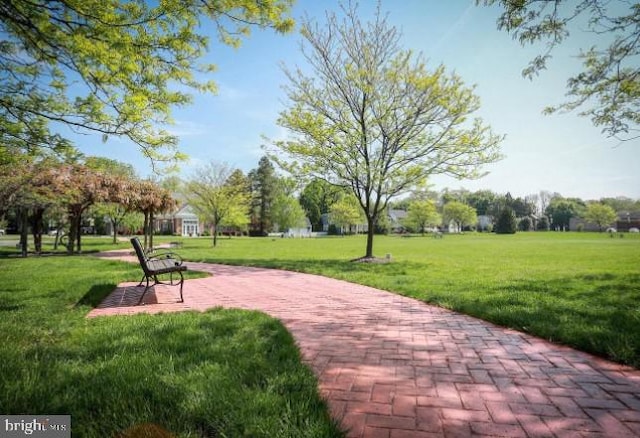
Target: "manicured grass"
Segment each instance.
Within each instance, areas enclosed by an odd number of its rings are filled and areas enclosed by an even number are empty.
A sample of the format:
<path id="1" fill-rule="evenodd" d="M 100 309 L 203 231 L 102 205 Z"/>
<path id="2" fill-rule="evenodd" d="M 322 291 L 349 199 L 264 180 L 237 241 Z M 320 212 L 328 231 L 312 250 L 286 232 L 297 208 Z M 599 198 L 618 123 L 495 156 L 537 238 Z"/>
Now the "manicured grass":
<path id="1" fill-rule="evenodd" d="M 188 312 L 177 314 L 143 315 L 86 319 L 85 314 L 120 282 L 139 279 L 139 267 L 125 263 L 82 257 L 0 258 L 0 412 L 4 414 L 71 414 L 74 437 L 111 437 L 136 425 L 155 424 L 180 437 L 336 437 L 341 435 L 317 392 L 317 382 L 310 370 L 300 362 L 300 356 L 291 336 L 278 321 L 258 312 L 215 309 L 205 313 Z"/>
<path id="2" fill-rule="evenodd" d="M 393 262 L 388 264 L 367 264 L 348 262 L 364 254 L 365 241 L 362 236 L 309 239 L 236 238 L 219 240 L 218 248 L 212 248 L 210 239 L 185 239 L 181 254 L 192 260 L 270 267 L 315 273 L 365 284 L 405 295 L 523 331 L 640 368 L 640 236 L 627 234 L 622 238 L 596 233 L 521 233 L 504 236 L 484 234 L 448 235 L 441 239 L 416 236 L 410 238 L 376 236 L 375 253 L 379 256 L 392 255 Z"/>

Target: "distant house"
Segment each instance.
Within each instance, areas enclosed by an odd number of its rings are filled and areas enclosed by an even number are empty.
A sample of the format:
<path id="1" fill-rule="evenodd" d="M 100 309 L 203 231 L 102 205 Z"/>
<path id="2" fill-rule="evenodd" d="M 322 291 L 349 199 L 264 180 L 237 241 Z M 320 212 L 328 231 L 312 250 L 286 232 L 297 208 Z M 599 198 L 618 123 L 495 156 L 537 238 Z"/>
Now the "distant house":
<path id="1" fill-rule="evenodd" d="M 600 227 L 596 224 L 587 221 L 583 218 L 575 217 L 571 217 L 569 223 L 569 231 L 579 231 L 577 230 L 586 231 L 601 231 Z M 607 228 L 612 224 L 608 224 L 603 228 Z"/>
<path id="2" fill-rule="evenodd" d="M 609 228 L 614 228 L 620 232 L 627 232 L 632 228 L 640 228 L 640 212 L 634 212 L 622 211 L 617 213 L 617 220 L 603 227 L 604 229 Z M 585 231 L 600 231 L 600 227 L 596 224 L 591 223 L 582 218 L 570 218 L 569 230 L 573 231 L 581 230 Z"/>
<path id="3" fill-rule="evenodd" d="M 615 228 L 620 232 L 628 232 L 632 228 L 640 228 L 640 212 L 633 212 L 623 211 L 618 213 L 618 218 L 615 224 Z"/>
<path id="4" fill-rule="evenodd" d="M 364 222 L 360 224 L 355 224 L 343 230 L 341 227 L 337 227 L 337 233 L 355 234 L 366 233 L 368 230 L 368 223 Z M 330 220 L 330 217 L 328 213 L 321 214 L 322 232 L 328 232 L 331 225 L 333 225 Z"/>
<path id="5" fill-rule="evenodd" d="M 304 226 L 294 228 L 290 228 L 286 233 L 286 237 L 312 237 L 312 225 L 309 219 L 305 217 L 305 222 Z"/>
<path id="6" fill-rule="evenodd" d="M 493 225 L 493 216 L 487 215 L 478 215 L 477 229 L 481 231 L 483 231 L 488 230 L 490 226 L 491 228 Z"/>
<path id="7" fill-rule="evenodd" d="M 405 230 L 404 222 L 408 215 L 407 211 L 398 209 L 391 209 L 388 211 L 388 215 L 390 226 L 390 232 L 401 232 Z"/>
<path id="8" fill-rule="evenodd" d="M 172 234 L 191 237 L 200 235 L 204 231 L 204 227 L 196 215 L 188 204 L 184 204 L 176 211 L 160 215 L 155 218 L 154 225 L 154 232 L 162 234 Z"/>

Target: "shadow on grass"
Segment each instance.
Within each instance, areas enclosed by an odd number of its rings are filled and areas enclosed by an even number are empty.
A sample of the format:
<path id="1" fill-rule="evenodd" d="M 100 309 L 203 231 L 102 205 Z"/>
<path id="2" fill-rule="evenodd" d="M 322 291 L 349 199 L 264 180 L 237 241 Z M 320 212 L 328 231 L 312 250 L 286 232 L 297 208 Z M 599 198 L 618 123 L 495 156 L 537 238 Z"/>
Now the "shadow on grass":
<path id="1" fill-rule="evenodd" d="M 117 285 L 109 283 L 110 284 L 103 284 L 93 285 L 85 295 L 76 303 L 74 307 L 87 306 L 94 308 L 98 307 L 103 301 L 117 286 Z"/>
<path id="2" fill-rule="evenodd" d="M 553 342 L 557 342 L 625 364 L 640 368 L 640 275 L 603 273 L 563 277 L 545 280 L 516 280 L 495 286 L 481 294 L 463 295 L 457 299 L 449 297 L 452 309 L 544 338 Z"/>

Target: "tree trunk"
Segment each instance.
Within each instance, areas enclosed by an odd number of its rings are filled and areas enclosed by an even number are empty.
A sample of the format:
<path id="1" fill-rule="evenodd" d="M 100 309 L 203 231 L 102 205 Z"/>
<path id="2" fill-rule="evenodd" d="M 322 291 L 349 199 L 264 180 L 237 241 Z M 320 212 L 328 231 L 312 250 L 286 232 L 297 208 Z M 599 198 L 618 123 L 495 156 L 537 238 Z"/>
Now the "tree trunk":
<path id="1" fill-rule="evenodd" d="M 153 250 L 153 244 L 154 224 L 154 212 L 155 211 L 151 210 L 149 216 L 149 222 L 148 227 L 149 225 L 149 248 Z"/>
<path id="2" fill-rule="evenodd" d="M 77 212 L 70 210 L 69 213 L 69 230 L 67 250 L 67 254 L 73 254 L 76 240 L 76 234 L 78 229 L 77 224 Z"/>
<path id="3" fill-rule="evenodd" d="M 373 243 L 375 227 L 375 222 L 376 222 L 374 217 L 367 217 L 368 230 L 367 233 L 367 241 L 365 258 L 373 258 Z"/>
<path id="4" fill-rule="evenodd" d="M 113 218 L 111 221 L 113 229 L 113 244 L 116 244 L 117 242 L 117 228 L 118 224 L 117 220 L 113 220 Z"/>
<path id="5" fill-rule="evenodd" d="M 212 227 L 213 241 L 213 247 L 216 247 L 217 245 L 217 227 L 214 223 Z"/>
<path id="6" fill-rule="evenodd" d="M 147 241 L 148 235 L 149 214 L 149 212 L 145 210 L 144 215 L 143 233 L 144 237 L 143 248 L 148 251 L 148 239 Z"/>
<path id="7" fill-rule="evenodd" d="M 34 240 L 35 254 L 41 254 L 42 250 L 42 242 L 43 220 L 43 215 L 45 210 L 41 208 L 36 208 L 32 217 L 32 232 Z"/>
<path id="8" fill-rule="evenodd" d="M 77 238 L 76 245 L 76 250 L 78 254 L 80 254 L 82 250 L 81 249 L 81 245 L 82 217 L 82 213 L 80 213 L 77 218 L 76 221 L 77 221 L 76 226 L 77 227 L 76 232 L 76 240 Z"/>
<path id="9" fill-rule="evenodd" d="M 28 253 L 28 214 L 27 209 L 21 207 L 19 211 L 20 223 L 20 241 L 21 257 L 27 258 Z"/>

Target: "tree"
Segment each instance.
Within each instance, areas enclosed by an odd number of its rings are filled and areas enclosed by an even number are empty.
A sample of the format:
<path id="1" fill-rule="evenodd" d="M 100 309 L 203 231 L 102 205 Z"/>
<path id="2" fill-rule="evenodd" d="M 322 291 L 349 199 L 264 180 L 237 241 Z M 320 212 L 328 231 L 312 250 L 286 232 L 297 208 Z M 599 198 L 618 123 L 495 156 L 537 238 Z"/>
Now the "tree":
<path id="1" fill-rule="evenodd" d="M 246 216 L 249 210 L 249 198 L 247 193 L 242 191 L 243 188 L 228 184 L 233 171 L 227 164 L 212 162 L 207 165 L 197 169 L 193 176 L 185 185 L 185 196 L 189 204 L 195 211 L 201 220 L 210 224 L 212 228 L 213 246 L 217 246 L 217 237 L 219 229 L 228 219 L 238 223 L 237 214 Z"/>
<path id="2" fill-rule="evenodd" d="M 414 200 L 408 206 L 406 223 L 416 230 L 418 230 L 424 235 L 427 227 L 441 223 L 441 217 L 437 212 L 435 204 L 432 200 Z"/>
<path id="3" fill-rule="evenodd" d="M 501 210 L 499 214 L 496 222 L 495 231 L 498 234 L 515 234 L 517 229 L 517 221 L 516 216 L 512 208 L 508 206 L 504 206 Z"/>
<path id="4" fill-rule="evenodd" d="M 586 212 L 584 216 L 585 220 L 591 223 L 598 225 L 600 231 L 603 231 L 603 229 L 611 224 L 617 219 L 617 215 L 615 211 L 609 206 L 604 204 L 598 203 L 592 203 L 587 205 Z"/>
<path id="5" fill-rule="evenodd" d="M 0 144 L 31 151 L 43 148 L 60 151 L 72 147 L 70 142 L 50 129 L 49 122 L 65 125 L 74 130 L 96 132 L 107 136 L 125 136 L 141 147 L 145 154 L 155 160 L 179 157 L 176 151 L 177 138 L 161 128 L 170 122 L 171 108 L 189 103 L 191 97 L 182 90 L 190 88 L 200 91 L 215 91 L 213 82 L 201 82 L 194 73 L 209 73 L 215 67 L 210 64 L 199 65 L 198 60 L 207 50 L 209 40 L 198 32 L 202 16 L 213 20 L 220 42 L 238 47 L 241 37 L 248 34 L 251 25 L 274 28 L 278 33 L 292 29 L 293 21 L 287 17 L 292 0 L 166 0 L 158 2 L 104 0 L 5 0 L 0 3 L 0 32 L 2 36 L 0 47 Z"/>
<path id="6" fill-rule="evenodd" d="M 89 207 L 99 202 L 103 202 L 109 200 L 111 182 L 107 176 L 83 164 L 75 163 L 77 164 L 62 166 L 60 169 L 62 179 L 65 185 L 64 191 L 60 191 L 64 199 L 63 203 L 67 209 L 69 225 L 69 236 L 68 253 L 81 252 L 82 218 Z"/>
<path id="7" fill-rule="evenodd" d="M 331 184 L 321 179 L 314 179 L 304 187 L 299 198 L 300 204 L 303 208 L 312 225 L 314 231 L 322 231 L 322 215 L 328 213 L 331 205 L 336 202 L 344 191 L 344 189 Z"/>
<path id="8" fill-rule="evenodd" d="M 537 224 L 537 230 L 540 231 L 548 231 L 550 230 L 550 226 L 548 217 L 545 215 L 543 215 L 538 219 Z"/>
<path id="9" fill-rule="evenodd" d="M 107 196 L 106 202 L 101 202 L 92 210 L 97 214 L 107 218 L 110 222 L 113 235 L 113 243 L 117 244 L 117 234 L 118 228 L 125 220 L 126 216 L 132 214 L 132 211 L 135 207 L 135 183 L 137 179 L 135 171 L 131 165 L 123 163 L 110 159 L 102 157 L 88 157 L 85 161 L 85 165 L 90 168 L 109 175 L 109 192 Z"/>
<path id="10" fill-rule="evenodd" d="M 153 249 L 153 227 L 155 214 L 165 212 L 175 208 L 177 203 L 169 191 L 159 186 L 156 182 L 149 180 L 143 180 L 136 183 L 132 192 L 134 196 L 131 202 L 134 206 L 136 211 L 142 212 L 144 216 L 143 225 L 144 237 L 143 248 L 148 249 Z"/>
<path id="11" fill-rule="evenodd" d="M 0 164 L 0 218 L 10 209 L 15 213 L 20 233 L 20 245 L 22 257 L 27 257 L 27 245 L 29 226 L 31 226 L 34 240 L 35 252 L 39 254 L 42 249 L 42 235 L 44 227 L 44 213 L 59 202 L 56 193 L 62 185 L 60 178 L 60 173 L 57 169 L 59 163 L 51 159 L 40 159 L 36 160 L 32 157 L 21 154 L 10 163 Z"/>
<path id="12" fill-rule="evenodd" d="M 295 181 L 284 178 L 278 180 L 276 195 L 274 197 L 271 210 L 271 218 L 274 225 L 278 227 L 278 231 L 284 232 L 292 228 L 304 227 L 306 224 L 306 218 L 304 210 L 298 201 L 293 195 L 293 190 L 295 186 Z"/>
<path id="13" fill-rule="evenodd" d="M 259 161 L 257 169 L 252 170 L 249 174 L 249 178 L 251 182 L 252 199 L 251 204 L 252 225 L 255 231 L 258 231 L 259 235 L 265 235 L 271 228 L 272 223 L 271 216 L 271 206 L 275 193 L 277 180 L 278 178 L 275 172 L 275 168 L 267 156 L 263 156 Z"/>
<path id="14" fill-rule="evenodd" d="M 327 14 L 327 24 L 320 25 L 307 21 L 303 22 L 302 35 L 306 42 L 303 52 L 312 72 L 311 76 L 300 68 L 293 70 L 285 69 L 289 84 L 285 89 L 290 103 L 289 107 L 280 113 L 278 123 L 293 134 L 288 140 L 273 142 L 278 154 L 273 157 L 286 169 L 297 174 L 321 178 L 350 190 L 356 198 L 368 224 L 365 258 L 373 257 L 373 242 L 375 225 L 393 197 L 407 192 L 433 174 L 444 174 L 469 178 L 479 176 L 480 165 L 497 161 L 500 137 L 495 135 L 478 119 L 468 123 L 469 116 L 479 108 L 479 101 L 470 88 L 465 88 L 460 78 L 454 74 L 447 74 L 443 66 L 428 70 L 422 58 L 400 48 L 398 31 L 389 25 L 378 9 L 372 22 L 361 24 L 354 6 L 344 8 L 345 18 L 340 22 L 334 14 Z"/>
<path id="15" fill-rule="evenodd" d="M 443 206 L 443 216 L 446 221 L 453 221 L 457 226 L 459 231 L 461 232 L 465 226 L 475 225 L 477 222 L 477 217 L 476 210 L 472 207 L 457 201 L 452 201 Z"/>
<path id="16" fill-rule="evenodd" d="M 466 197 L 466 203 L 475 209 L 477 214 L 483 216 L 488 215 L 490 211 L 492 206 L 498 197 L 495 193 L 489 190 L 480 190 L 472 193 L 469 193 Z"/>
<path id="17" fill-rule="evenodd" d="M 340 228 L 342 236 L 345 229 L 349 231 L 351 226 L 359 224 L 363 221 L 362 212 L 358 202 L 354 199 L 352 195 L 345 195 L 330 207 L 329 216 L 330 223 Z"/>
<path id="18" fill-rule="evenodd" d="M 551 219 L 552 227 L 556 229 L 569 229 L 570 219 L 573 217 L 579 216 L 583 206 L 582 201 L 571 199 L 567 199 L 560 197 L 555 197 L 548 206 L 545 212 Z"/>
<path id="19" fill-rule="evenodd" d="M 488 5 L 499 4 L 504 11 L 498 20 L 498 29 L 509 31 L 523 46 L 541 41 L 546 41 L 546 50 L 534 58 L 523 72 L 524 76 L 531 78 L 546 68 L 552 52 L 569 37 L 572 23 L 599 36 L 599 44 L 589 48 L 583 48 L 578 55 L 583 64 L 583 70 L 567 80 L 567 91 L 568 101 L 556 107 L 549 107 L 544 112 L 570 111 L 581 107 L 580 115 L 590 117 L 595 126 L 600 126 L 605 133 L 620 139 L 640 138 L 640 64 L 637 59 L 640 54 L 640 4 L 623 0 L 586 0 L 575 2 L 563 0 L 519 0 L 476 0 L 476 3 Z"/>
<path id="20" fill-rule="evenodd" d="M 533 226 L 532 219 L 526 216 L 521 218 L 518 222 L 518 229 L 521 231 L 528 231 L 532 230 Z"/>

